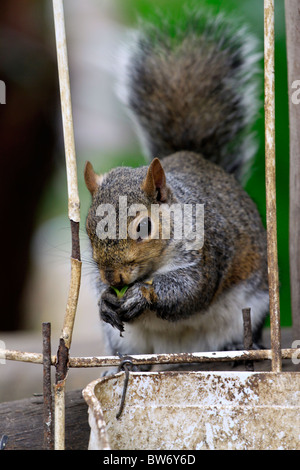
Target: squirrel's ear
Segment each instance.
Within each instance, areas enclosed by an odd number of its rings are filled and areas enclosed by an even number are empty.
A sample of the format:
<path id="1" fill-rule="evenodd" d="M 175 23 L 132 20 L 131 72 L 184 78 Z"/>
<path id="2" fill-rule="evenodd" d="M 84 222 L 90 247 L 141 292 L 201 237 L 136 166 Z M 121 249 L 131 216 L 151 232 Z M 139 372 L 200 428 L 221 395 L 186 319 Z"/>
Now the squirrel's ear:
<path id="1" fill-rule="evenodd" d="M 146 177 L 142 184 L 142 188 L 148 196 L 152 197 L 156 197 L 159 202 L 167 202 L 168 192 L 166 184 L 166 178 L 164 170 L 159 159 L 155 158 L 151 163 L 148 169 Z"/>
<path id="2" fill-rule="evenodd" d="M 96 192 L 101 184 L 103 177 L 104 176 L 98 175 L 94 172 L 94 170 L 92 165 L 88 160 L 85 165 L 84 173 L 84 177 L 86 185 L 88 189 L 92 195 Z"/>

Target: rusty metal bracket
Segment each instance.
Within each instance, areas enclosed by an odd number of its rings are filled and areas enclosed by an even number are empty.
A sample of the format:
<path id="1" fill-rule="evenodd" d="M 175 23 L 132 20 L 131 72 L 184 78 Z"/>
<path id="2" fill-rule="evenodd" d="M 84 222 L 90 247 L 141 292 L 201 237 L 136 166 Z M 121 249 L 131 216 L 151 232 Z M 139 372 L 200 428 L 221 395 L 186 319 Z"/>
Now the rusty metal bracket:
<path id="1" fill-rule="evenodd" d="M 43 388 L 44 410 L 44 450 L 53 450 L 54 446 L 53 433 L 53 419 L 52 398 L 51 375 L 51 323 L 42 323 L 43 345 Z"/>
<path id="2" fill-rule="evenodd" d="M 129 379 L 129 375 L 130 369 L 131 371 L 133 367 L 133 363 L 132 361 L 129 357 L 125 357 L 120 364 L 120 370 L 124 370 L 125 374 L 124 384 L 121 399 L 119 410 L 117 414 L 116 415 L 116 419 L 120 418 L 124 408 L 126 395 Z"/>

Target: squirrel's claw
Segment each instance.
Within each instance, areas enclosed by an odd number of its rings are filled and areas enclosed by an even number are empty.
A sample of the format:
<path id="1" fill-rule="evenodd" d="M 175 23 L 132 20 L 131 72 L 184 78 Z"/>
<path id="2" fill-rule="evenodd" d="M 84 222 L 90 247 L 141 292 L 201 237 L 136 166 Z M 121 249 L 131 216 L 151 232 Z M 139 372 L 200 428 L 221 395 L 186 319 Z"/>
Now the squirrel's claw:
<path id="1" fill-rule="evenodd" d="M 100 302 L 100 314 L 103 321 L 110 324 L 121 332 L 125 331 L 124 330 L 124 326 L 118 314 L 114 309 L 110 303 L 106 298 L 102 298 Z"/>
<path id="2" fill-rule="evenodd" d="M 122 299 L 122 301 L 119 306 L 118 311 L 121 321 L 129 321 L 143 313 L 143 312 L 147 307 L 147 301 L 142 292 L 141 286 L 142 288 L 143 284 L 141 283 L 137 283 L 130 287 L 127 291 Z"/>
<path id="3" fill-rule="evenodd" d="M 120 300 L 113 291 L 110 288 L 105 291 L 104 291 L 102 295 L 101 300 L 106 302 L 113 306 L 114 307 L 118 308 L 120 305 Z"/>

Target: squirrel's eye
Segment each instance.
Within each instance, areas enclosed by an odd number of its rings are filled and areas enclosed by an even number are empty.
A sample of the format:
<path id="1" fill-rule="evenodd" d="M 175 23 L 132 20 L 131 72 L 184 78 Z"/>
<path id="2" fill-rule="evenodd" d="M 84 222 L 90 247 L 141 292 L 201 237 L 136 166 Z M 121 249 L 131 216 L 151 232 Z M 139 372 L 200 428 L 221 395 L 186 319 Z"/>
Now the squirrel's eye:
<path id="1" fill-rule="evenodd" d="M 152 227 L 152 225 L 150 217 L 144 217 L 139 223 L 137 227 L 137 232 L 139 235 L 138 240 L 141 240 L 146 238 L 150 236 Z"/>

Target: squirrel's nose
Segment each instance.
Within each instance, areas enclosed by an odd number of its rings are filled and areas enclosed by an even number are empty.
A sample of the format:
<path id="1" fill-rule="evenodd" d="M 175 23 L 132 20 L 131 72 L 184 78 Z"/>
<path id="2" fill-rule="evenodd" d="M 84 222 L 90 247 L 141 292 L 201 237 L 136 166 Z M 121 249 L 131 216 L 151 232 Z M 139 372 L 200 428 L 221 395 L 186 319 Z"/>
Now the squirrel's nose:
<path id="1" fill-rule="evenodd" d="M 117 288 L 122 287 L 124 284 L 122 276 L 123 275 L 110 269 L 106 269 L 108 270 L 105 270 L 105 277 L 109 285 L 113 286 Z"/>

